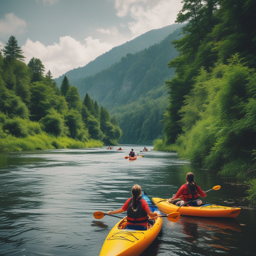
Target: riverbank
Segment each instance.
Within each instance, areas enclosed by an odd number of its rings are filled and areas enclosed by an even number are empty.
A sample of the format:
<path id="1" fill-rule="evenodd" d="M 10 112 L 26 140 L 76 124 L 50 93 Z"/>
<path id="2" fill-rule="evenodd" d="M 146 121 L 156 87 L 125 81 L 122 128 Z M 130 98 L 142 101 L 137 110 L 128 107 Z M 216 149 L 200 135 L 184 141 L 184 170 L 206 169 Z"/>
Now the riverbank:
<path id="1" fill-rule="evenodd" d="M 44 132 L 40 134 L 26 137 L 27 138 L 18 138 L 14 136 L 10 135 L 6 136 L 5 138 L 1 138 L 0 143 L 0 153 L 7 152 L 33 151 L 36 150 L 56 149 L 60 149 L 71 148 L 71 149 L 78 148 L 84 148 L 101 147 L 105 145 L 102 141 L 96 140 L 91 139 L 84 142 L 80 141 L 67 137 L 58 137 L 50 136 Z"/>
<path id="2" fill-rule="evenodd" d="M 242 182 L 247 185 L 248 185 L 249 189 L 246 191 L 248 195 L 246 198 L 249 202 L 251 206 L 256 206 L 256 177 L 252 176 L 253 175 L 249 176 L 248 173 L 253 173 L 254 171 L 254 167 L 256 167 L 249 164 L 245 164 L 244 162 L 235 161 L 224 165 L 218 172 L 217 170 L 217 175 L 219 175 L 223 177 L 231 177 L 235 178 L 238 182 Z M 183 159 L 186 158 L 182 153 L 182 151 L 177 144 L 166 145 L 161 139 L 158 139 L 153 142 L 154 150 L 158 151 L 173 152 L 177 152 L 178 156 Z M 188 160 L 192 160 L 194 159 L 190 159 Z"/>

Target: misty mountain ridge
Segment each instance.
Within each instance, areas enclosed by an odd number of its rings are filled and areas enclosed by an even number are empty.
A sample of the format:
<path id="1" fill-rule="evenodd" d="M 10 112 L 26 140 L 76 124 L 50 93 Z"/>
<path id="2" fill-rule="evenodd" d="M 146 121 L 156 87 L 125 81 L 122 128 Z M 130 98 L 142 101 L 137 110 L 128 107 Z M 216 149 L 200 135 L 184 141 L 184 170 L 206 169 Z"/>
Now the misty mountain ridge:
<path id="1" fill-rule="evenodd" d="M 159 29 L 155 29 L 147 32 L 138 37 L 119 46 L 114 47 L 109 51 L 103 54 L 87 64 L 86 66 L 82 67 L 76 68 L 67 72 L 61 76 L 55 79 L 59 87 L 65 75 L 71 84 L 74 85 L 82 78 L 93 75 L 109 67 L 113 64 L 119 61 L 128 53 L 135 53 L 145 49 L 152 45 L 160 42 L 167 36 L 173 32 L 178 28 L 182 26 L 181 24 L 174 24 Z"/>

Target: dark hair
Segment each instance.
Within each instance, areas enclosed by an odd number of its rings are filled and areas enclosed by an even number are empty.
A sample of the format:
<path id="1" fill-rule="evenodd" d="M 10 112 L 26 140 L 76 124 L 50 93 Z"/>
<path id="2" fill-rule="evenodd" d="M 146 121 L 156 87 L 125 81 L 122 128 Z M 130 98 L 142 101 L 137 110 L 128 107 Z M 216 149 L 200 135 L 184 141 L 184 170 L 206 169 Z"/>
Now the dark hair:
<path id="1" fill-rule="evenodd" d="M 137 209 L 139 201 L 140 201 L 141 197 L 142 191 L 141 187 L 137 184 L 133 186 L 131 190 L 132 194 L 132 202 L 131 207 L 132 205 L 132 209 Z"/>
<path id="2" fill-rule="evenodd" d="M 193 197 L 196 193 L 197 194 L 198 191 L 196 183 L 194 181 L 194 174 L 192 172 L 188 172 L 190 173 L 187 173 L 186 178 L 188 191 L 189 194 L 192 194 Z"/>

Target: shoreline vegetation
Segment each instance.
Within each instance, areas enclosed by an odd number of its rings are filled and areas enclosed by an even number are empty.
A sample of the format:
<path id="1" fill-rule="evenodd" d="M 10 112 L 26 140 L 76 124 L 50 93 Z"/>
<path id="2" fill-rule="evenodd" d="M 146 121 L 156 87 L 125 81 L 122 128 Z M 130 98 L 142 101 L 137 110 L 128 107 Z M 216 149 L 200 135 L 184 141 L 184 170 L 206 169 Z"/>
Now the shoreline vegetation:
<path id="1" fill-rule="evenodd" d="M 64 149 L 68 148 L 72 149 L 79 148 L 86 148 L 103 147 L 104 143 L 101 141 L 92 139 L 85 142 L 80 141 L 67 137 L 58 137 L 50 136 L 45 133 L 33 136 L 29 136 L 25 138 L 18 138 L 9 134 L 5 139 L 1 139 L 0 146 L 0 153 L 18 152 L 25 151 L 45 150 L 50 149 Z"/>
<path id="2" fill-rule="evenodd" d="M 123 133 L 117 123 L 115 116 L 111 116 L 106 108 L 98 105 L 97 101 L 92 100 L 87 92 L 83 100 L 82 100 L 76 87 L 70 84 L 67 77 L 65 76 L 59 89 L 49 70 L 45 76 L 45 69 L 41 60 L 33 57 L 26 66 L 24 62 L 25 57 L 14 36 L 11 36 L 6 45 L 0 53 L 0 153 L 6 152 L 32 151 L 36 150 L 74 148 L 82 148 L 101 147 L 104 145 L 118 145 L 118 140 Z"/>
<path id="3" fill-rule="evenodd" d="M 256 22 L 254 11 L 256 7 L 256 1 L 246 0 L 196 1 L 188 0 L 183 2 L 183 6 L 176 19 L 176 23 L 186 23 L 182 29 L 183 37 L 172 42 L 180 55 L 168 63 L 168 67 L 175 68 L 175 77 L 166 82 L 169 92 L 168 104 L 163 119 L 163 140 L 155 140 L 154 145 L 155 150 L 175 151 L 182 159 L 189 159 L 193 165 L 212 171 L 223 177 L 233 177 L 238 182 L 243 182 L 249 185 L 247 198 L 251 205 L 256 205 L 256 80 L 256 46 L 255 42 L 256 38 L 255 28 Z"/>

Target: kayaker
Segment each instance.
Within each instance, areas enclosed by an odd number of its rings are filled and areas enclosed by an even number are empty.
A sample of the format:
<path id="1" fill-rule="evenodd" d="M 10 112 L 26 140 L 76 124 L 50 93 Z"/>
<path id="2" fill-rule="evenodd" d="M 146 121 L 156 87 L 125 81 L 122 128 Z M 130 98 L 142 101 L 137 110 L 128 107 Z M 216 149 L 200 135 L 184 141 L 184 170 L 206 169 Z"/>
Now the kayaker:
<path id="1" fill-rule="evenodd" d="M 189 203 L 188 205 L 191 206 L 195 206 L 203 204 L 201 203 L 203 202 L 199 199 L 196 199 L 200 197 L 198 196 L 205 197 L 206 197 L 206 193 L 204 193 L 201 189 L 194 181 L 194 175 L 192 172 L 188 172 L 186 176 L 186 183 L 182 185 L 176 194 L 173 198 L 169 199 L 169 202 L 174 204 L 178 205 L 178 206 L 187 202 L 191 200 L 196 200 L 194 201 Z"/>
<path id="2" fill-rule="evenodd" d="M 144 151 L 148 151 L 148 150 L 145 146 L 143 150 Z"/>
<path id="3" fill-rule="evenodd" d="M 116 210 L 110 211 L 106 214 L 113 214 L 122 213 L 126 211 L 127 211 L 127 223 L 126 228 L 128 229 L 143 230 L 147 230 L 148 222 L 148 216 L 152 218 L 157 217 L 159 213 L 155 212 L 151 212 L 151 211 L 146 201 L 141 197 L 142 193 L 142 190 L 140 186 L 136 184 L 132 188 L 131 193 L 132 191 L 132 197 L 127 200 L 123 206 L 123 207 Z"/>
<path id="4" fill-rule="evenodd" d="M 135 152 L 133 150 L 132 148 L 129 154 L 130 157 L 134 157 L 135 156 Z"/>

